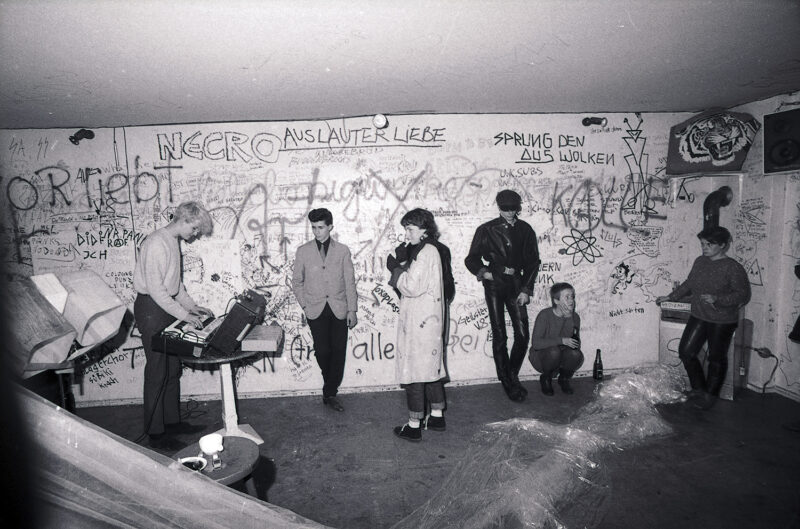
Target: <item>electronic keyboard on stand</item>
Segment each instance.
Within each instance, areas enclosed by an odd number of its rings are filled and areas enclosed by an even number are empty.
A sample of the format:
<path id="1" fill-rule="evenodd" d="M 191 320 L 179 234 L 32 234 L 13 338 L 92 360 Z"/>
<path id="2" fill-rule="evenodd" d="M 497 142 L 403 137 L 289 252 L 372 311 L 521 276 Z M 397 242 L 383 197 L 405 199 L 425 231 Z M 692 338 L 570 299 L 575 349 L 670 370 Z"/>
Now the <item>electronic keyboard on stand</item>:
<path id="1" fill-rule="evenodd" d="M 203 322 L 203 328 L 197 329 L 189 322 L 177 320 L 158 335 L 153 337 L 153 350 L 172 355 L 198 358 L 208 356 L 227 355 L 240 348 L 241 342 L 254 325 L 258 325 L 263 320 L 266 303 L 265 297 L 251 289 L 236 297 L 237 301 L 227 314 L 216 318 L 210 317 Z"/>

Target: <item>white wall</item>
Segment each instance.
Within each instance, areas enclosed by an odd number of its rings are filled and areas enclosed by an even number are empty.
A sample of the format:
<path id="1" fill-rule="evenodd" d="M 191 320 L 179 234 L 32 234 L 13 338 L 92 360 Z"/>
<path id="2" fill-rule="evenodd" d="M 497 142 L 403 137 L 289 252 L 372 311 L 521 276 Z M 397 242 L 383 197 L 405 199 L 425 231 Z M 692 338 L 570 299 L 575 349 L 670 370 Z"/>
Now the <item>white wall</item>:
<path id="1" fill-rule="evenodd" d="M 595 348 L 602 348 L 607 370 L 657 362 L 659 310 L 652 301 L 685 277 L 700 248 L 694 235 L 702 228 L 702 203 L 714 188 L 708 178 L 683 181 L 687 197 L 676 199 L 664 173 L 669 127 L 686 119 L 688 114 L 609 114 L 607 128 L 582 126 L 582 115 L 487 115 L 394 115 L 381 137 L 367 118 L 303 122 L 257 122 L 95 129 L 95 138 L 73 145 L 66 140 L 75 130 L 0 130 L 4 243 L 10 251 L 10 272 L 21 275 L 84 268 L 95 270 L 131 306 L 134 249 L 144 235 L 167 222 L 171 208 L 189 199 L 204 201 L 216 220 L 214 237 L 184 247 L 185 285 L 198 301 L 222 312 L 231 297 L 242 289 L 263 286 L 272 294 L 267 309 L 286 331 L 286 349 L 281 359 L 258 361 L 237 373 L 239 396 L 311 392 L 321 389 L 321 377 L 309 349 L 312 339 L 288 285 L 296 247 L 311 237 L 305 215 L 310 208 L 327 207 L 334 213 L 334 237 L 351 247 L 357 269 L 360 323 L 350 334 L 343 390 L 395 387 L 393 358 L 396 298 L 386 283 L 385 257 L 404 236 L 399 221 L 407 209 L 424 206 L 435 213 L 445 243 L 451 247 L 458 292 L 452 310 L 449 368 L 454 383 L 494 380 L 490 335 L 482 289 L 462 264 L 476 226 L 498 215 L 493 196 L 502 188 L 516 189 L 524 198 L 522 216 L 537 231 L 543 264 L 529 313 L 532 319 L 549 302 L 547 290 L 552 282 L 569 281 L 576 287 L 587 360 L 582 370 L 590 370 Z M 125 344 L 85 370 L 79 403 L 139 400 L 144 357 L 135 331 Z M 219 393 L 217 375 L 185 368 L 182 384 L 183 397 L 215 398 Z M 747 196 L 757 200 L 774 177 L 767 177 L 747 186 Z M 620 262 L 631 268 L 628 277 L 617 276 Z M 754 305 L 766 298 L 754 287 Z M 522 377 L 536 374 L 526 361 Z M 536 146 L 515 145 L 514 134 L 526 144 L 538 141 Z M 171 161 L 167 145 L 176 146 Z"/>
<path id="2" fill-rule="evenodd" d="M 765 383 L 768 391 L 776 391 L 800 401 L 800 345 L 792 342 L 787 337 L 800 311 L 800 283 L 794 274 L 794 266 L 800 262 L 800 171 L 763 174 L 764 146 L 763 128 L 756 138 L 744 167 L 747 174 L 743 191 L 742 207 L 737 219 L 735 238 L 735 250 L 737 257 L 750 272 L 753 297 L 746 309 L 746 316 L 754 322 L 752 346 L 757 347 L 768 347 L 777 358 L 778 363 L 773 377 L 776 359 L 762 359 L 756 353 L 751 355 L 748 382 L 751 389 L 761 391 Z M 800 91 L 790 94 L 744 105 L 733 110 L 750 113 L 763 124 L 764 115 L 796 109 L 800 104 Z"/>

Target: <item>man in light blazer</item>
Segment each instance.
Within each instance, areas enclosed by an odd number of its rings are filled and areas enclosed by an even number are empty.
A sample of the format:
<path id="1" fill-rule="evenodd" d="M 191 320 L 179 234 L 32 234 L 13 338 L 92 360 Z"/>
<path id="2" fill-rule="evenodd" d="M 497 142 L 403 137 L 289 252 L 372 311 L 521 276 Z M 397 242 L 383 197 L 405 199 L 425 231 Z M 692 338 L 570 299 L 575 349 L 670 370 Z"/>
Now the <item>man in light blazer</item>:
<path id="1" fill-rule="evenodd" d="M 344 407 L 336 396 L 343 377 L 346 354 L 348 330 L 357 324 L 357 296 L 354 270 L 349 247 L 330 238 L 330 233 L 333 228 L 333 217 L 328 209 L 320 208 L 309 211 L 308 215 L 314 239 L 300 246 L 296 253 L 292 282 L 293 291 L 298 302 L 306 315 L 314 343 L 315 355 L 323 375 L 323 403 L 336 411 L 344 411 Z"/>

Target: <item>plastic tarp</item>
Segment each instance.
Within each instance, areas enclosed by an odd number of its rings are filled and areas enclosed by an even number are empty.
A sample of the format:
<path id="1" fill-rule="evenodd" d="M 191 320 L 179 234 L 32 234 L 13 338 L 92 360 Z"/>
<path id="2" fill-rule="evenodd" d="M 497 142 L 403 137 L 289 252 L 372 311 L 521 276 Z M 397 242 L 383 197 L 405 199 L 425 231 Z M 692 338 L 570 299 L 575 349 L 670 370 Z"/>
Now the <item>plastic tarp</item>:
<path id="1" fill-rule="evenodd" d="M 279 529 L 324 528 L 320 524 L 217 483 L 203 475 L 192 471 L 172 459 L 141 447 L 91 424 L 20 387 L 17 393 L 28 436 L 33 444 L 31 456 L 35 463 L 33 485 L 36 527 L 74 528 L 118 527 L 122 528 L 253 529 Z"/>
<path id="2" fill-rule="evenodd" d="M 605 513 L 604 506 L 610 495 L 610 488 L 600 460 L 602 455 L 610 450 L 623 450 L 652 438 L 672 434 L 671 428 L 660 416 L 654 405 L 683 400 L 681 372 L 674 368 L 659 366 L 628 371 L 598 385 L 595 399 L 578 410 L 567 424 L 554 424 L 534 419 L 515 419 L 489 424 L 472 438 L 471 447 L 434 496 L 392 529 L 575 528 L 590 528 L 598 525 Z"/>
<path id="3" fill-rule="evenodd" d="M 511 528 L 590 528 L 602 521 L 610 491 L 600 458 L 611 450 L 623 450 L 655 437 L 671 434 L 671 427 L 661 419 L 654 405 L 683 400 L 681 373 L 674 368 L 661 366 L 624 372 L 598 385 L 595 399 L 578 410 L 567 424 L 555 424 L 534 419 L 515 419 L 486 425 L 472 440 L 471 447 L 431 499 L 395 525 L 395 529 L 454 528 L 466 529 Z M 206 528 L 322 528 L 322 525 L 219 484 L 173 460 L 125 440 L 87 422 L 20 387 L 17 392 L 33 449 L 33 477 L 37 527 Z"/>

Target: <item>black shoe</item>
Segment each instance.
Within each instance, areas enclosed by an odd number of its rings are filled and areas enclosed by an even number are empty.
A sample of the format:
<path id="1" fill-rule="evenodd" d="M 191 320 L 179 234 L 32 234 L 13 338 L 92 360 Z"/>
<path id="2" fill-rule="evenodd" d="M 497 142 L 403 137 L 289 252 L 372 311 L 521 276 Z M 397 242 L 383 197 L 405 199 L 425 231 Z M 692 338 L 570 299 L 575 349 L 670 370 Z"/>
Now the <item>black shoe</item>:
<path id="1" fill-rule="evenodd" d="M 343 412 L 344 408 L 340 401 L 338 400 L 336 396 L 332 396 L 328 397 L 323 397 L 323 404 L 329 407 L 338 412 Z"/>
<path id="2" fill-rule="evenodd" d="M 524 401 L 526 394 L 524 390 L 520 384 L 515 385 L 502 382 L 503 388 L 507 395 L 509 399 L 515 402 L 520 402 Z"/>
<path id="3" fill-rule="evenodd" d="M 524 387 L 516 376 L 514 376 L 512 380 L 512 386 L 517 387 L 519 392 L 520 392 L 524 395 L 522 396 L 527 396 L 528 393 L 526 388 Z"/>
<path id="4" fill-rule="evenodd" d="M 692 389 L 684 393 L 688 401 L 693 401 L 701 398 L 707 393 L 701 389 Z"/>
<path id="5" fill-rule="evenodd" d="M 417 442 L 421 441 L 422 437 L 421 433 L 422 427 L 412 428 L 407 422 L 405 425 L 394 427 L 394 433 L 397 437 L 413 442 Z"/>
<path id="6" fill-rule="evenodd" d="M 444 431 L 446 430 L 446 422 L 444 416 L 438 417 L 430 415 L 425 418 L 425 430 Z"/>
<path id="7" fill-rule="evenodd" d="M 540 375 L 540 382 L 542 393 L 548 396 L 554 396 L 554 391 L 552 385 L 552 381 L 551 377 L 544 375 Z"/>
<path id="8" fill-rule="evenodd" d="M 148 445 L 153 449 L 166 452 L 176 452 L 181 450 L 187 446 L 187 445 L 166 434 L 160 434 L 152 435 L 152 434 L 148 436 Z"/>
<path id="9" fill-rule="evenodd" d="M 704 394 L 695 401 L 694 406 L 704 411 L 710 410 L 715 404 L 718 399 L 718 397 L 709 393 L 702 393 Z"/>
<path id="10" fill-rule="evenodd" d="M 574 394 L 574 390 L 571 387 L 569 378 L 558 376 L 558 384 L 563 392 L 564 393 L 569 395 Z"/>
<path id="11" fill-rule="evenodd" d="M 199 433 L 205 430 L 207 426 L 193 424 L 186 422 L 180 422 L 178 423 L 170 424 L 166 424 L 165 429 L 167 433 L 179 435 L 184 434 L 194 434 Z"/>

